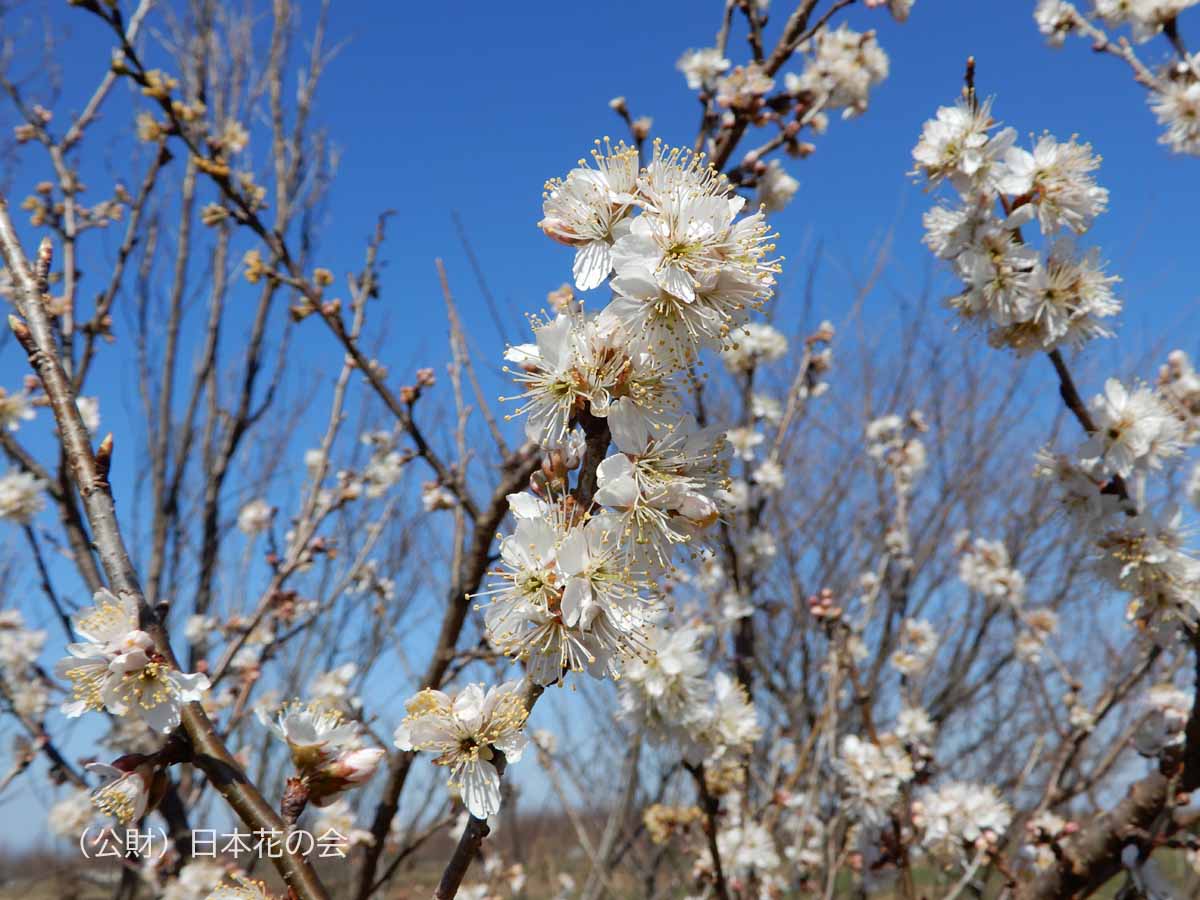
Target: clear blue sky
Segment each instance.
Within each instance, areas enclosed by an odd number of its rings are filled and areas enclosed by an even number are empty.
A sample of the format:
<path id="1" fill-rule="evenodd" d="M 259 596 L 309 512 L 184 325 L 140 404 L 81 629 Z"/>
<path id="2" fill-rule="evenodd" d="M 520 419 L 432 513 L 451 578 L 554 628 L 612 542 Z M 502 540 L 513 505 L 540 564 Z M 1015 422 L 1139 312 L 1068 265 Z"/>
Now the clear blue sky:
<path id="1" fill-rule="evenodd" d="M 692 143 L 698 118 L 697 103 L 673 64 L 683 49 L 712 44 L 722 0 L 654 0 L 569 3 L 540 0 L 439 4 L 389 0 L 346 0 L 331 12 L 331 37 L 349 41 L 326 75 L 315 118 L 337 136 L 342 165 L 328 207 L 319 261 L 339 274 L 357 267 L 377 214 L 393 208 L 381 305 L 393 324 L 384 357 L 397 373 L 446 360 L 444 315 L 433 260 L 442 256 L 478 351 L 498 364 L 502 346 L 450 217 L 456 210 L 469 234 L 511 340 L 524 340 L 522 314 L 541 308 L 547 291 L 569 279 L 570 254 L 537 231 L 543 180 L 566 172 L 601 135 L 624 136 L 608 99 L 624 94 L 634 114 L 654 117 L 653 133 L 669 143 Z M 1200 208 L 1200 160 L 1171 157 L 1157 142 L 1158 130 L 1140 89 L 1115 59 L 1096 56 L 1079 40 L 1056 52 L 1044 46 L 1031 19 L 1033 3 L 1020 0 L 918 0 L 911 21 L 898 27 L 884 11 L 853 7 L 845 17 L 857 29 L 875 28 L 891 59 L 891 77 L 876 90 L 866 116 L 846 122 L 835 119 L 808 160 L 787 162 L 802 186 L 790 208 L 772 218 L 787 257 L 782 288 L 803 283 L 806 249 L 821 241 L 829 258 L 816 285 L 817 317 L 843 317 L 882 237 L 892 230 L 892 261 L 866 306 L 868 317 L 885 318 L 899 298 L 920 292 L 932 268 L 921 242 L 920 218 L 929 201 L 906 174 L 922 122 L 958 94 L 966 55 L 976 56 L 979 92 L 996 95 L 996 115 L 1024 136 L 1047 129 L 1062 137 L 1077 133 L 1105 157 L 1099 180 L 1111 190 L 1110 209 L 1088 236 L 1123 278 L 1124 329 L 1133 343 L 1094 352 L 1116 356 L 1139 350 L 1150 337 L 1187 329 L 1184 348 L 1194 353 L 1197 301 L 1195 209 Z M 59 109 L 79 108 L 107 63 L 110 41 L 93 19 L 60 3 L 34 3 L 21 14 L 45 19 L 63 40 L 64 100 Z M 105 428 L 121 432 L 138 410 L 122 408 L 122 398 L 133 399 L 131 374 L 110 369 L 99 373 L 91 391 L 104 395 Z M 316 323 L 302 329 L 297 352 L 311 351 L 327 370 L 341 359 Z M 10 340 L 0 356 L 0 384 L 15 388 L 26 367 Z M 127 496 L 135 474 L 126 455 L 113 473 L 118 496 Z M 19 171 L 18 186 L 45 178 L 42 168 Z M 786 331 L 797 324 L 784 301 L 777 314 Z M 126 128 L 129 120 L 112 116 L 98 130 Z M 740 34 L 730 45 L 735 62 L 743 58 Z M 1167 52 L 1155 42 L 1145 51 L 1156 61 Z M 48 660 L 57 655 L 57 635 L 52 632 Z M 317 4 L 301 3 L 310 20 Z M 0 126 L 13 124 L 5 107 Z M 772 0 L 781 16 L 789 4 Z"/>
<path id="2" fill-rule="evenodd" d="M 669 142 L 692 142 L 698 106 L 673 64 L 683 48 L 712 44 L 721 2 L 701 0 L 575 4 L 534 0 L 513 4 L 470 2 L 451 5 L 362 1 L 334 4 L 330 37 L 348 42 L 329 70 L 319 97 L 317 119 L 335 134 L 342 158 L 318 259 L 339 274 L 355 268 L 378 212 L 395 209 L 385 259 L 384 304 L 394 326 L 387 361 L 403 368 L 417 360 L 440 364 L 445 326 L 433 259 L 442 256 L 480 351 L 498 358 L 501 346 L 450 216 L 460 214 L 498 304 L 508 338 L 520 339 L 522 315 L 543 305 L 545 292 L 569 278 L 569 258 L 536 230 L 544 179 L 565 173 L 599 135 L 622 136 L 622 125 L 606 104 L 615 94 L 625 95 L 634 114 L 654 117 L 654 134 Z M 847 272 L 863 273 L 883 235 L 894 229 L 892 261 L 867 310 L 882 315 L 898 297 L 921 289 L 931 261 L 918 239 L 927 198 L 908 176 L 910 152 L 925 118 L 957 95 L 966 55 L 976 56 L 980 93 L 996 94 L 996 115 L 1025 137 L 1049 129 L 1062 138 L 1076 132 L 1105 157 L 1099 180 L 1111 190 L 1110 211 L 1089 234 L 1124 280 L 1127 330 L 1177 321 L 1196 306 L 1194 212 L 1200 205 L 1200 162 L 1171 156 L 1156 143 L 1158 132 L 1143 93 L 1116 59 L 1096 56 L 1079 40 L 1056 52 L 1044 46 L 1031 19 L 1032 2 L 1013 0 L 918 0 L 911 21 L 900 27 L 883 11 L 852 7 L 845 16 L 858 29 L 874 27 L 891 59 L 891 77 L 874 92 L 869 113 L 851 122 L 835 119 L 810 159 L 787 161 L 802 186 L 792 206 L 772 218 L 787 257 L 782 287 L 802 282 L 805 249 L 820 239 L 830 259 L 818 283 L 818 315 L 839 318 L 853 290 Z M 46 15 L 65 40 L 65 107 L 79 108 L 107 59 L 110 42 L 91 17 L 55 3 Z M 324 348 L 324 337 L 313 327 L 300 336 Z M 745 44 L 738 35 L 730 44 L 736 62 Z M 1155 60 L 1167 52 L 1155 43 L 1145 51 Z M 317 3 L 300 4 L 311 20 Z"/>

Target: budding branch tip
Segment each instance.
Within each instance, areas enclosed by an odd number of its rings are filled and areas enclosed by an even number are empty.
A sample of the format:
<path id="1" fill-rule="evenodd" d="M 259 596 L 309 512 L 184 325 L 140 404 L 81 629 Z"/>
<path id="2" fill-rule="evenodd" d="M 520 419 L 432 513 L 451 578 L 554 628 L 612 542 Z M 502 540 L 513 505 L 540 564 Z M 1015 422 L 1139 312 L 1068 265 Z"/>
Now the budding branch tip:
<path id="1" fill-rule="evenodd" d="M 95 461 L 103 477 L 107 478 L 110 469 L 114 442 L 112 433 L 110 431 L 99 445 L 95 454 Z"/>

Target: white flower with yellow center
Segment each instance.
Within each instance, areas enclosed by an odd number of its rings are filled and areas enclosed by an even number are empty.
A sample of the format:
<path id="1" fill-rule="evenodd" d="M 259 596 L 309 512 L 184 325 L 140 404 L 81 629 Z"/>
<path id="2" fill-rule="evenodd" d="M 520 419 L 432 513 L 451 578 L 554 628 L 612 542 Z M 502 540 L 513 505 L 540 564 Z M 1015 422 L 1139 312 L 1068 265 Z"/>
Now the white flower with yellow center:
<path id="1" fill-rule="evenodd" d="M 843 782 L 843 793 L 850 806 L 856 809 L 864 822 L 873 823 L 885 821 L 893 805 L 899 799 L 901 786 L 913 778 L 914 772 L 911 760 L 896 740 L 885 734 L 879 743 L 864 740 L 854 735 L 846 735 L 841 742 L 839 757 L 832 762 Z"/>
<path id="2" fill-rule="evenodd" d="M 717 495 L 728 483 L 728 443 L 719 429 L 700 429 L 688 414 L 666 434 L 655 436 L 643 429 L 630 431 L 614 427 L 613 438 L 620 452 L 608 457 L 598 466 L 596 502 L 616 509 L 622 522 L 627 545 L 645 548 L 661 566 L 668 566 L 675 547 L 688 542 L 718 519 Z"/>
<path id="3" fill-rule="evenodd" d="M 844 109 L 843 118 L 866 111 L 870 89 L 884 80 L 889 72 L 889 59 L 876 40 L 874 32 L 859 33 L 842 24 L 838 29 L 819 31 L 812 41 L 806 66 L 801 76 L 785 79 L 789 93 L 808 93 L 813 95 L 816 102 L 830 109 Z"/>
<path id="4" fill-rule="evenodd" d="M 259 720 L 287 744 L 295 766 L 302 774 L 337 756 L 341 751 L 357 749 L 361 744 L 357 723 L 348 720 L 337 710 L 318 703 L 304 704 L 294 701 L 281 707 L 273 718 L 266 708 L 258 707 L 257 714 Z"/>
<path id="5" fill-rule="evenodd" d="M 449 785 L 458 789 L 471 815 L 482 820 L 500 809 L 500 775 L 495 765 L 496 751 L 502 752 L 508 762 L 517 762 L 527 742 L 523 729 L 528 715 L 518 682 L 510 682 L 487 690 L 480 684 L 469 685 L 452 697 L 443 692 L 427 689 L 412 697 L 406 705 L 408 715 L 395 731 L 395 745 L 402 750 L 440 753 L 433 763 L 449 768 Z"/>
<path id="6" fill-rule="evenodd" d="M 1085 463 L 1096 460 L 1117 474 L 1127 478 L 1134 470 L 1144 471 L 1161 467 L 1162 459 L 1181 454 L 1182 424 L 1153 389 L 1146 386 L 1136 386 L 1131 390 L 1113 377 L 1105 382 L 1105 394 L 1095 396 L 1090 405 L 1096 430 L 1079 452 Z"/>
<path id="7" fill-rule="evenodd" d="M 614 147 L 606 141 L 603 145 L 598 141 L 592 155 L 596 168 L 590 168 L 584 160 L 562 180 L 547 181 L 543 204 L 544 217 L 538 225 L 546 235 L 559 242 L 577 249 L 572 273 L 578 290 L 589 290 L 602 284 L 612 270 L 611 246 L 636 200 L 635 195 L 639 167 L 637 150 L 621 143 Z"/>
<path id="8" fill-rule="evenodd" d="M 146 766 L 140 766 L 129 771 L 100 763 L 89 763 L 87 769 L 105 779 L 100 787 L 92 792 L 91 799 L 93 806 L 122 825 L 131 825 L 145 814 L 149 804 L 151 783 L 153 779 L 153 768 Z"/>
<path id="9" fill-rule="evenodd" d="M 1012 810 L 992 786 L 950 781 L 936 790 L 926 789 L 914 804 L 913 819 L 921 833 L 921 844 L 935 856 L 954 860 L 973 855 L 976 851 L 976 842 L 982 838 L 991 843 L 1001 839 L 1012 819 Z"/>
<path id="10" fill-rule="evenodd" d="M 1096 184 L 1090 173 L 1099 168 L 1100 158 L 1092 153 L 1091 144 L 1071 142 L 1061 143 L 1048 133 L 1039 139 L 1032 152 L 1011 146 L 1005 154 L 1005 173 L 998 185 L 1004 193 L 1028 197 L 1036 210 L 1043 235 L 1065 227 L 1077 233 L 1086 231 L 1096 217 L 1107 209 L 1108 191 Z"/>
<path id="11" fill-rule="evenodd" d="M 1008 346 L 1022 354 L 1047 351 L 1065 344 L 1077 347 L 1095 338 L 1112 336 L 1112 332 L 1099 320 L 1120 313 L 1121 303 L 1113 293 L 1112 285 L 1120 281 L 1120 277 L 1106 275 L 1096 250 L 1078 256 L 1071 242 L 1065 238 L 1056 242 L 1043 262 L 1034 269 L 1026 283 L 1029 302 L 1024 319 L 989 333 L 989 342 L 994 346 Z"/>
<path id="12" fill-rule="evenodd" d="M 750 322 L 732 332 L 730 343 L 722 351 L 722 360 L 733 373 L 745 373 L 764 363 L 776 361 L 786 355 L 788 347 L 787 337 L 770 325 L 760 322 Z"/>
<path id="13" fill-rule="evenodd" d="M 926 121 L 919 142 L 912 152 L 919 172 L 924 173 L 933 185 L 948 178 L 960 192 L 967 193 L 973 189 L 990 187 L 1003 173 L 1001 162 L 1004 154 L 1015 141 L 1016 133 L 1009 127 L 993 135 L 988 134 L 996 125 L 991 116 L 991 98 L 977 103 L 960 100 L 955 106 L 938 108 L 935 119 Z"/>
<path id="14" fill-rule="evenodd" d="M 640 421 L 658 430 L 667 424 L 678 401 L 666 367 L 643 341 L 626 331 L 614 316 L 604 313 L 597 316 L 561 315 L 546 323 L 534 323 L 536 344 L 525 344 L 510 348 L 505 358 L 520 365 L 518 369 L 506 369 L 524 389 L 520 396 L 505 399 L 519 400 L 523 404 L 510 416 L 527 415 L 526 436 L 546 448 L 557 448 L 566 444 L 577 413 L 584 411 L 632 426 Z"/>
<path id="15" fill-rule="evenodd" d="M 690 300 L 686 300 L 665 289 L 650 268 L 630 266 L 612 281 L 615 297 L 605 311 L 617 319 L 629 333 L 643 335 L 647 345 L 677 367 L 682 367 L 692 362 L 701 348 L 724 349 L 736 342 L 749 311 L 762 305 L 763 288 L 759 282 L 735 270 L 722 270 L 711 284 L 696 291 Z"/>
<path id="16" fill-rule="evenodd" d="M 210 684 L 204 674 L 185 674 L 172 667 L 156 649 L 150 636 L 139 628 L 136 599 L 127 593 L 118 598 L 105 588 L 94 595 L 94 606 L 74 618 L 75 631 L 86 641 L 67 645 L 68 656 L 56 665 L 56 674 L 71 681 L 72 699 L 63 704 L 62 711 L 69 717 L 78 717 L 86 711 L 105 710 L 116 716 L 135 715 L 160 734 L 168 734 L 180 725 L 182 704 L 200 700 Z"/>
<path id="17" fill-rule="evenodd" d="M 736 680 L 724 673 L 718 673 L 712 684 L 711 705 L 697 732 L 699 738 L 710 746 L 715 756 L 748 754 L 762 734 L 756 709 L 745 688 Z"/>
<path id="18" fill-rule="evenodd" d="M 628 234 L 618 239 L 612 249 L 613 263 L 618 275 L 631 271 L 649 271 L 662 289 L 688 303 L 695 302 L 698 293 L 715 289 L 722 270 L 733 271 L 756 285 L 761 296 L 769 296 L 778 264 L 764 259 L 773 248 L 767 226 L 760 212 L 738 220 L 744 201 L 739 197 L 695 195 L 681 191 L 665 197 L 656 211 L 648 210 L 631 223 Z"/>

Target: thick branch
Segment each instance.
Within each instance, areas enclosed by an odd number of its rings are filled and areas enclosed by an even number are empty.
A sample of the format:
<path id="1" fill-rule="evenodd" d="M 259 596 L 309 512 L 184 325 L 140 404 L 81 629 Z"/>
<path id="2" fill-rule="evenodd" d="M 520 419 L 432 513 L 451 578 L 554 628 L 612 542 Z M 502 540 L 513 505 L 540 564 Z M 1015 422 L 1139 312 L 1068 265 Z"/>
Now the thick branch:
<path id="1" fill-rule="evenodd" d="M 71 475 L 81 496 L 105 573 L 115 591 L 136 596 L 142 625 L 170 666 L 178 666 L 164 630 L 147 604 L 121 534 L 106 468 L 92 452 L 90 438 L 77 407 L 72 384 L 61 362 L 49 316 L 43 304 L 44 278 L 49 269 L 51 251 L 48 239 L 40 247 L 35 270 L 29 266 L 13 228 L 6 204 L 0 199 L 0 253 L 13 280 L 15 301 L 26 322 L 11 320 L 15 332 L 43 386 L 55 415 L 60 439 Z M 251 828 L 283 831 L 283 823 L 247 778 L 216 734 L 200 703 L 190 703 L 183 709 L 183 723 L 195 751 L 196 763 L 240 817 Z M 303 857 L 286 853 L 273 860 L 280 874 L 299 899 L 324 900 L 329 895 Z M 111 453 L 111 438 L 104 442 Z"/>

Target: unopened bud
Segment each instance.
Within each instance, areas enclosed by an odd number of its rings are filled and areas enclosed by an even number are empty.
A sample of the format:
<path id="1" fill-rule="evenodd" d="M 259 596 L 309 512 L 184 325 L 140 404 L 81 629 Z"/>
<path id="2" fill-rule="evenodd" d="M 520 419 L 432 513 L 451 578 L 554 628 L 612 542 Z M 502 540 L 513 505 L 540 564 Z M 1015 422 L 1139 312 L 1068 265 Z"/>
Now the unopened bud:
<path id="1" fill-rule="evenodd" d="M 114 442 L 112 433 L 110 431 L 105 437 L 98 446 L 94 458 L 102 478 L 107 479 L 111 466 L 112 457 Z"/>

